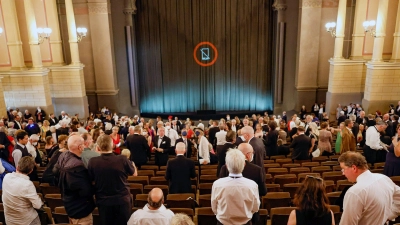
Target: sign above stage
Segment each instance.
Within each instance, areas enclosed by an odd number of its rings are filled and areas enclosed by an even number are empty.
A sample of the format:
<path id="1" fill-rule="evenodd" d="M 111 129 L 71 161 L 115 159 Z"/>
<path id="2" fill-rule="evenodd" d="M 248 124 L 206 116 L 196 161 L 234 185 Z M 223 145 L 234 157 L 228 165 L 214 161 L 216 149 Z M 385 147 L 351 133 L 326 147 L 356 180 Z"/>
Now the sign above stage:
<path id="1" fill-rule="evenodd" d="M 218 57 L 218 53 L 217 49 L 212 43 L 208 42 L 200 42 L 194 49 L 193 55 L 194 59 L 198 65 L 205 67 L 213 65 L 216 61 Z M 210 52 L 210 47 L 213 50 L 211 51 Z M 201 59 L 200 61 L 199 59 L 199 55 Z"/>

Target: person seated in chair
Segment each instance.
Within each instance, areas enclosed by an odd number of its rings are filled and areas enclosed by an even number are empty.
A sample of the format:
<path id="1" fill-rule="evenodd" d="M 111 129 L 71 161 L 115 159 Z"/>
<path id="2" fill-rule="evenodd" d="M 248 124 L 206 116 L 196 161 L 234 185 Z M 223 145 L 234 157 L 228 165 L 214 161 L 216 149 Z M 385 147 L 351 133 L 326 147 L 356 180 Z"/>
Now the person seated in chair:
<path id="1" fill-rule="evenodd" d="M 154 188 L 149 192 L 148 199 L 148 203 L 142 208 L 144 209 L 139 209 L 132 214 L 127 224 L 128 225 L 140 225 L 138 224 L 145 225 L 150 224 L 165 225 L 169 225 L 171 220 L 174 215 L 174 213 L 163 205 L 164 201 L 163 191 L 159 188 Z"/>

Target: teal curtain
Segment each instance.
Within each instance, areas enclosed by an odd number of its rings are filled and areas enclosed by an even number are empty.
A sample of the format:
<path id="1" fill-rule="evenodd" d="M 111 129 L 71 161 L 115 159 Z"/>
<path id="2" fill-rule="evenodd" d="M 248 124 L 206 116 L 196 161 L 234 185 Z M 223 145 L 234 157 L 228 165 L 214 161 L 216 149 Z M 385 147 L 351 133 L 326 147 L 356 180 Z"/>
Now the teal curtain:
<path id="1" fill-rule="evenodd" d="M 196 112 L 198 110 L 236 111 L 260 111 L 273 110 L 273 101 L 271 81 L 272 41 L 272 0 L 137 0 L 137 13 L 134 17 L 135 21 L 135 32 L 137 43 L 140 103 L 140 109 L 142 113 Z M 210 42 L 215 46 L 218 52 L 217 60 L 213 65 L 205 67 L 198 65 L 194 59 L 193 54 L 194 49 L 201 42 Z M 210 60 L 201 60 L 201 51 L 196 51 L 196 55 L 201 63 L 210 63 L 216 55 L 210 46 L 203 45 L 199 48 L 209 48 Z"/>

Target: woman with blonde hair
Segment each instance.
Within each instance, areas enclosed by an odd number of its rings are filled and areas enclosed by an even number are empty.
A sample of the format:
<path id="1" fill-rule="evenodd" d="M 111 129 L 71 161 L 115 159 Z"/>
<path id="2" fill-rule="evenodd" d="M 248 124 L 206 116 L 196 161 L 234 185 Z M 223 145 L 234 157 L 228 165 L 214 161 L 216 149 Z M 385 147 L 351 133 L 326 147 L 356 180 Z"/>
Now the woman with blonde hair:
<path id="1" fill-rule="evenodd" d="M 51 131 L 49 134 L 48 132 L 50 129 L 50 124 L 48 120 L 45 120 L 44 119 L 43 124 L 40 130 L 40 134 L 42 141 L 46 141 L 45 140 L 47 136 L 51 136 Z"/>
<path id="2" fill-rule="evenodd" d="M 311 139 L 311 146 L 309 152 L 310 154 L 318 148 L 319 132 L 317 124 L 315 122 L 311 122 L 309 125 L 310 129 L 311 128 L 309 136 Z"/>
<path id="3" fill-rule="evenodd" d="M 297 189 L 293 202 L 297 209 L 292 211 L 289 216 L 288 225 L 334 225 L 335 223 L 333 214 L 329 207 L 329 200 L 326 193 L 325 189 L 325 185 L 323 179 L 316 177 L 311 176 L 307 176 L 302 185 Z"/>
<path id="4" fill-rule="evenodd" d="M 133 176 L 137 176 L 137 169 L 134 162 L 130 160 L 131 153 L 129 149 L 124 149 L 123 151 L 122 149 L 121 155 L 127 157 L 129 161 L 131 161 L 132 164 L 135 169 L 135 171 L 133 175 Z"/>
<path id="5" fill-rule="evenodd" d="M 120 143 L 121 145 L 120 140 L 120 136 L 118 132 L 119 131 L 119 127 L 118 126 L 114 126 L 112 129 L 112 134 L 111 132 L 110 136 L 113 141 L 114 147 L 114 153 L 118 155 L 121 154 Z"/>

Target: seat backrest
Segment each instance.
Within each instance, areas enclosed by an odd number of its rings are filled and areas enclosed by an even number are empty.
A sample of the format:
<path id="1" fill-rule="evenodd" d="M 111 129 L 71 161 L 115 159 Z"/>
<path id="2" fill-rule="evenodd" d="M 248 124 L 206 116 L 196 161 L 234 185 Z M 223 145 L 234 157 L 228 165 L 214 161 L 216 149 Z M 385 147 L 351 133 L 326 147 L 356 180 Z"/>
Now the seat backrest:
<path id="1" fill-rule="evenodd" d="M 283 164 L 292 163 L 292 159 L 290 158 L 282 158 L 280 159 L 276 159 L 275 162 L 280 164 L 282 167 Z"/>
<path id="2" fill-rule="evenodd" d="M 291 212 L 292 211 L 296 209 L 295 207 L 277 207 L 275 208 L 271 208 L 270 215 L 271 221 L 271 225 L 286 225 L 290 214 Z"/>
<path id="3" fill-rule="evenodd" d="M 300 165 L 303 167 L 315 167 L 320 165 L 320 163 L 318 162 L 305 162 Z"/>
<path id="4" fill-rule="evenodd" d="M 151 177 L 155 176 L 155 174 L 154 170 L 138 170 L 138 176 L 146 176 Z"/>
<path id="5" fill-rule="evenodd" d="M 212 188 L 213 183 L 200 183 L 199 186 L 199 193 L 200 195 L 207 194 L 211 194 Z"/>
<path id="6" fill-rule="evenodd" d="M 311 171 L 313 172 L 314 171 L 331 171 L 331 170 L 330 166 L 319 166 L 315 167 L 311 167 Z"/>
<path id="7" fill-rule="evenodd" d="M 282 168 L 298 168 L 302 166 L 298 163 L 290 163 L 288 164 L 282 164 Z"/>
<path id="8" fill-rule="evenodd" d="M 197 211 L 198 225 L 206 225 L 217 224 L 217 221 L 216 216 L 212 210 L 211 207 L 203 207 L 201 208 L 197 208 L 196 211 Z"/>
<path id="9" fill-rule="evenodd" d="M 129 176 L 127 180 L 130 183 L 139 183 L 144 185 L 148 185 L 149 183 L 149 177 L 147 176 Z"/>
<path id="10" fill-rule="evenodd" d="M 211 194 L 207 194 L 203 195 L 199 195 L 199 203 L 200 207 L 211 207 Z"/>
<path id="11" fill-rule="evenodd" d="M 193 198 L 195 197 L 193 193 L 183 193 L 181 194 L 168 194 L 167 199 L 168 200 L 187 200 L 189 198 L 195 199 Z"/>
<path id="12" fill-rule="evenodd" d="M 318 173 L 301 173 L 297 175 L 298 179 L 299 184 L 300 183 L 304 180 L 306 176 L 309 176 L 320 177 L 320 174 Z"/>
<path id="13" fill-rule="evenodd" d="M 170 209 L 174 214 L 179 213 L 183 213 L 187 215 L 192 218 L 193 221 L 194 211 L 195 210 L 188 208 L 170 208 Z"/>
<path id="14" fill-rule="evenodd" d="M 217 169 L 205 169 L 203 170 L 202 168 L 201 173 L 203 175 L 216 175 L 217 173 Z"/>
<path id="15" fill-rule="evenodd" d="M 267 189 L 267 192 L 279 192 L 280 190 L 280 184 L 265 184 Z"/>
<path id="16" fill-rule="evenodd" d="M 286 156 L 284 155 L 274 155 L 276 156 L 271 156 L 270 158 L 271 160 L 282 159 L 286 159 Z"/>
<path id="17" fill-rule="evenodd" d="M 142 165 L 141 168 L 141 170 L 153 170 L 155 172 L 159 170 L 158 166 L 148 165 Z"/>
<path id="18" fill-rule="evenodd" d="M 340 206 L 336 205 L 329 205 L 330 208 L 333 213 L 341 212 L 340 211 Z"/>

